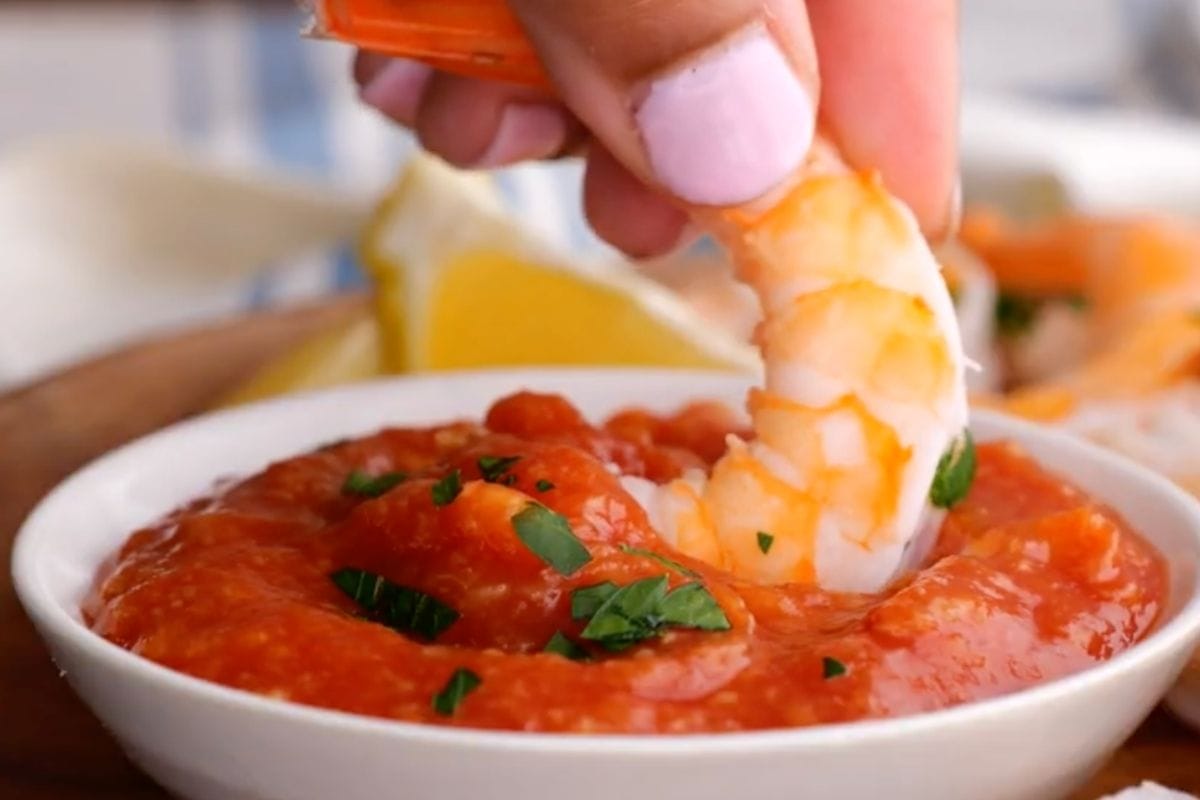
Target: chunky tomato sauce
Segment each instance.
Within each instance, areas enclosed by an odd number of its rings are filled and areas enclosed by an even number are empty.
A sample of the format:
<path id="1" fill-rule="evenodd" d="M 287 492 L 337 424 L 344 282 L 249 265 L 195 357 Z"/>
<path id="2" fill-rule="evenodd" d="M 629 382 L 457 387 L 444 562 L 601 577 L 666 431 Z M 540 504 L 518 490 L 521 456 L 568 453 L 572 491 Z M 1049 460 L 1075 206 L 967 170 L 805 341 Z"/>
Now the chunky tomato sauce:
<path id="1" fill-rule="evenodd" d="M 427 430 L 388 430 L 285 461 L 194 503 L 133 536 L 103 573 L 84 610 L 96 632 L 148 659 L 204 679 L 295 702 L 400 720 L 514 730 L 635 733 L 736 731 L 910 714 L 1005 693 L 1084 669 L 1129 647 L 1150 631 L 1166 594 L 1166 573 L 1159 555 L 1117 516 L 1006 444 L 980 446 L 978 474 L 968 497 L 951 511 L 929 564 L 877 596 L 835 594 L 795 585 L 753 585 L 671 551 L 658 538 L 611 468 L 661 481 L 715 460 L 736 422 L 717 406 L 695 406 L 667 419 L 629 411 L 593 429 L 561 398 L 523 393 L 496 403 L 483 425 L 454 424 Z M 615 652 L 579 638 L 585 623 L 572 616 L 572 592 L 609 581 L 618 586 L 663 574 L 672 587 L 700 581 L 728 620 L 728 630 L 668 629 Z M 459 615 L 431 642 L 385 625 L 330 578 L 347 567 L 366 571 L 433 598 Z M 512 518 L 534 501 L 564 516 L 592 559 L 568 577 L 553 569 L 515 534 Z M 377 498 L 346 491 L 348 474 L 405 474 Z M 542 650 L 558 632 L 590 654 L 581 662 Z M 455 469 L 461 471 L 461 493 L 439 506 L 434 498 Z M 502 474 L 482 481 L 480 460 L 516 457 Z M 444 705 L 447 689 L 461 669 L 477 680 Z M 647 556 L 642 549 L 664 554 L 685 570 Z"/>

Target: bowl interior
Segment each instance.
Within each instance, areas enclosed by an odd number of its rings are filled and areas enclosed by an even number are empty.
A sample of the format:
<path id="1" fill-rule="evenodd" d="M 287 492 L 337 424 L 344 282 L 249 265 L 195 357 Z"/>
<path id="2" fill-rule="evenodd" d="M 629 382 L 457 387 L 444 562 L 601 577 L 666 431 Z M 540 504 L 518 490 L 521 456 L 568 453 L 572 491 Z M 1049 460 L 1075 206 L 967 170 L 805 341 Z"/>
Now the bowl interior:
<path id="1" fill-rule="evenodd" d="M 283 399 L 215 414 L 169 428 L 111 453 L 72 476 L 43 501 L 21 530 L 13 556 L 14 581 L 24 605 L 43 632 L 91 640 L 86 646 L 114 651 L 109 657 L 140 660 L 93 635 L 82 623 L 79 606 L 99 567 L 137 526 L 150 522 L 187 499 L 210 489 L 215 479 L 247 475 L 274 461 L 343 437 L 368 433 L 388 425 L 424 425 L 462 417 L 479 419 L 495 399 L 522 388 L 566 394 L 592 420 L 631 405 L 667 412 L 692 399 L 715 399 L 739 408 L 749 384 L 746 378 L 703 372 L 648 370 L 555 370 L 463 373 L 385 381 Z M 1200 627 L 1200 591 L 1196 579 L 1200 556 L 1200 505 L 1166 480 L 1106 452 L 1063 435 L 995 415 L 979 413 L 972 422 L 978 439 L 1017 438 L 1037 459 L 1116 508 L 1161 550 L 1171 563 L 1171 599 L 1157 631 L 1143 643 L 1113 661 L 1179 650 L 1192 641 Z M 221 687 L 196 681 L 198 691 L 229 692 Z M 907 720 L 889 720 L 865 725 L 894 726 Z M 1064 681 L 1075 680 L 1111 666 L 1104 665 Z M 1019 694 L 1029 696 L 1049 687 L 1040 687 Z M 1013 696 L 974 705 L 1008 702 Z M 307 714 L 334 714 L 304 708 Z"/>

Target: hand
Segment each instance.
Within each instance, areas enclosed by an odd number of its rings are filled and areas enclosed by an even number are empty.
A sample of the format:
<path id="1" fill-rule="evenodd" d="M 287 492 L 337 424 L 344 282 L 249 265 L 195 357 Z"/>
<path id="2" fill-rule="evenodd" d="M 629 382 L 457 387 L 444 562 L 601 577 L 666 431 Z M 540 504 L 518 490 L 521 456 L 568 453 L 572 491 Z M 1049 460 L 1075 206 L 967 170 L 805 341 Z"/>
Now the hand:
<path id="1" fill-rule="evenodd" d="M 635 257 L 658 255 L 675 247 L 686 234 L 687 218 L 676 203 L 730 205 L 753 199 L 775 186 L 799 165 L 819 123 L 855 165 L 880 169 L 887 185 L 911 206 L 929 235 L 942 235 L 957 217 L 957 15 L 953 0 L 510 0 L 560 93 L 563 102 L 531 89 L 438 73 L 414 62 L 360 53 L 354 68 L 363 100 L 416 131 L 424 147 L 459 166 L 484 168 L 561 155 L 589 137 L 584 205 L 591 224 L 602 237 Z"/>

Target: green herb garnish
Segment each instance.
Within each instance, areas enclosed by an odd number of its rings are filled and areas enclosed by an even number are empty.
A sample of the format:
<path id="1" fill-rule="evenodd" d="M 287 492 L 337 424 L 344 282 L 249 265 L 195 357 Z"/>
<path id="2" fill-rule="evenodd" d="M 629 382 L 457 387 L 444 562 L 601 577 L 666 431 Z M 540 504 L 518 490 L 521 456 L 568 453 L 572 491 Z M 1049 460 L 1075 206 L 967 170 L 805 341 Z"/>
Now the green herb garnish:
<path id="1" fill-rule="evenodd" d="M 456 469 L 432 486 L 431 493 L 434 506 L 441 507 L 450 504 L 458 497 L 462 490 L 461 471 Z"/>
<path id="2" fill-rule="evenodd" d="M 843 662 L 831 657 L 824 657 L 822 660 L 823 678 L 827 680 L 843 676 L 847 673 L 847 668 Z"/>
<path id="3" fill-rule="evenodd" d="M 618 586 L 610 581 L 577 589 L 572 592 L 571 599 L 571 611 L 573 620 L 581 620 L 591 618 L 607 600 L 619 590 Z"/>
<path id="4" fill-rule="evenodd" d="M 653 551 L 622 544 L 619 549 L 625 553 L 650 559 L 661 565 L 678 573 L 690 577 L 700 577 L 698 573 L 674 560 Z"/>
<path id="5" fill-rule="evenodd" d="M 535 483 L 535 487 L 538 492 L 546 492 L 556 488 L 554 483 L 545 479 L 540 479 Z"/>
<path id="6" fill-rule="evenodd" d="M 452 675 L 442 690 L 432 698 L 432 706 L 436 713 L 443 716 L 452 716 L 465 698 L 469 694 L 481 685 L 482 680 L 477 674 L 466 668 L 459 668 Z"/>
<path id="7" fill-rule="evenodd" d="M 723 631 L 730 629 L 730 624 L 722 609 L 705 586 L 699 583 L 687 583 L 670 592 L 660 606 L 663 624 L 708 631 Z"/>
<path id="8" fill-rule="evenodd" d="M 511 467 L 521 460 L 520 456 L 497 457 L 491 456 L 485 456 L 478 459 L 477 464 L 483 479 L 487 482 L 498 483 Z"/>
<path id="9" fill-rule="evenodd" d="M 573 661 L 584 661 L 590 659 L 590 654 L 582 647 L 570 639 L 559 630 L 553 636 L 544 648 L 543 652 L 556 654 Z"/>
<path id="10" fill-rule="evenodd" d="M 598 642 L 610 651 L 619 651 L 656 635 L 663 623 L 661 607 L 667 596 L 668 579 L 665 575 L 639 580 L 619 588 L 594 614 L 580 635 L 584 639 Z"/>
<path id="11" fill-rule="evenodd" d="M 929 496 L 932 504 L 937 507 L 947 509 L 951 508 L 966 496 L 973 482 L 977 465 L 976 451 L 970 431 L 965 429 L 951 444 L 948 450 L 943 454 L 938 463 Z"/>
<path id="12" fill-rule="evenodd" d="M 364 610 L 368 619 L 385 625 L 401 633 L 414 635 L 432 642 L 461 616 L 456 610 L 432 596 L 417 590 L 396 584 L 379 575 L 357 568 L 344 568 L 333 573 L 330 577 L 334 584 Z"/>
<path id="13" fill-rule="evenodd" d="M 765 531 L 758 531 L 756 535 L 758 547 L 764 555 L 768 554 L 772 547 L 775 539 L 774 535 Z"/>
<path id="14" fill-rule="evenodd" d="M 532 552 L 561 575 L 568 576 L 576 572 L 590 561 L 591 557 L 586 548 L 573 532 L 566 518 L 537 503 L 530 503 L 510 520 L 518 537 Z"/>
<path id="15" fill-rule="evenodd" d="M 342 487 L 343 494 L 371 498 L 377 498 L 388 492 L 407 479 L 407 475 L 402 472 L 390 472 L 375 476 L 359 470 L 354 470 L 346 478 Z"/>
<path id="16" fill-rule="evenodd" d="M 1073 310 L 1081 312 L 1087 310 L 1090 306 L 1090 302 L 1088 298 L 1083 295 L 1073 295 L 1064 298 L 1064 303 Z"/>
<path id="17" fill-rule="evenodd" d="M 610 651 L 619 651 L 660 634 L 667 626 L 712 631 L 728 630 L 731 626 L 723 611 L 705 587 L 698 583 L 687 583 L 669 592 L 667 575 L 638 580 L 621 588 L 609 583 L 578 590 L 572 595 L 572 611 L 574 617 L 588 616 L 579 612 L 594 608 L 587 625 L 579 636 L 584 639 L 597 642 Z M 595 602 L 606 595 L 606 599 L 596 608 Z"/>
<path id="18" fill-rule="evenodd" d="M 995 320 L 999 333 L 1006 336 L 1017 336 L 1027 332 L 1031 329 L 1040 307 L 1039 301 L 1024 297 L 1004 293 L 1000 293 L 997 297 L 995 307 Z"/>

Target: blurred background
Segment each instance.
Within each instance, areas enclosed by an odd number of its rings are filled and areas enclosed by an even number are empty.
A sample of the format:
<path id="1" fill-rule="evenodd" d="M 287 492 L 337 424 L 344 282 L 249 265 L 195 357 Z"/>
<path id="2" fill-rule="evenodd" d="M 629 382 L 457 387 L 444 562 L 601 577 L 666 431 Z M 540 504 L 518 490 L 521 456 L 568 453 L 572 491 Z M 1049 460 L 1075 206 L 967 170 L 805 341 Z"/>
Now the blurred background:
<path id="1" fill-rule="evenodd" d="M 165 330 L 238 313 L 361 288 L 365 281 L 355 243 L 378 198 L 388 189 L 413 147 L 407 136 L 358 104 L 348 72 L 349 50 L 340 44 L 301 40 L 302 15 L 291 3 L 266 0 L 174 2 L 147 0 L 29 0 L 0 3 L 0 388 L 15 386 L 80 359 Z M 1200 3 L 1192 0 L 963 0 L 964 158 L 968 201 L 1048 208 L 1200 210 Z M 589 235 L 578 216 L 574 166 L 510 171 L 497 178 L 502 200 L 516 215 L 574 253 L 611 258 Z"/>

